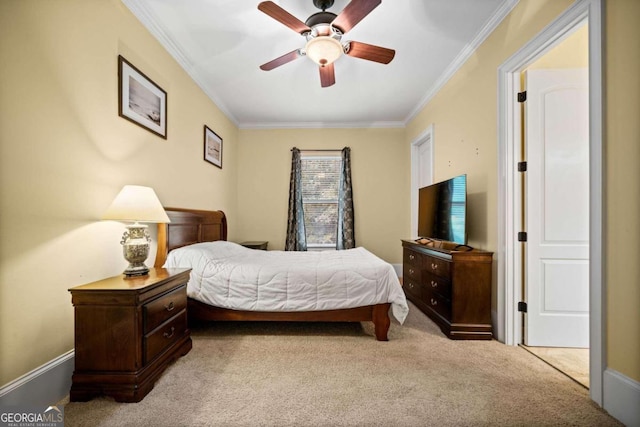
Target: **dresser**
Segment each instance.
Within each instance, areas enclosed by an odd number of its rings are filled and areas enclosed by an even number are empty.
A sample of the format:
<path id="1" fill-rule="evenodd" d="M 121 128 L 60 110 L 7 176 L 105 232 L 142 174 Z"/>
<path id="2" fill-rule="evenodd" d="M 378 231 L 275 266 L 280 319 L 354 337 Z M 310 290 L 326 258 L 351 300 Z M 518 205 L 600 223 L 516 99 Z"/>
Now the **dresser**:
<path id="1" fill-rule="evenodd" d="M 70 393 L 70 401 L 86 401 L 98 395 L 112 396 L 117 402 L 139 402 L 153 387 L 155 382 L 170 363 L 179 357 L 187 354 L 192 346 L 187 320 L 187 306 L 186 285 L 189 279 L 190 269 L 169 269 L 157 268 L 150 270 L 149 275 L 127 278 L 121 275 L 69 289 L 74 307 L 75 325 L 75 365 Z"/>
<path id="2" fill-rule="evenodd" d="M 432 242 L 427 246 L 408 240 L 403 240 L 403 288 L 408 299 L 437 324 L 445 335 L 452 339 L 492 339 L 491 312 L 491 291 L 492 253 L 446 242 Z"/>

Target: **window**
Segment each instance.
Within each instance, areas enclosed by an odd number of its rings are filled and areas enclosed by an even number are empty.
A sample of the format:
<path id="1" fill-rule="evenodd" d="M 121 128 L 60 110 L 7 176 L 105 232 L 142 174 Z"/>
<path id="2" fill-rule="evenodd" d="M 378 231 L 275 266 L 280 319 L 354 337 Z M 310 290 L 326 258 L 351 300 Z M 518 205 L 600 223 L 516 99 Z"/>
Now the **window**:
<path id="1" fill-rule="evenodd" d="M 307 156 L 303 155 L 301 159 L 301 168 L 303 207 L 304 211 L 307 247 L 312 248 L 336 248 L 337 235 L 338 200 L 340 177 L 342 162 L 340 155 Z"/>

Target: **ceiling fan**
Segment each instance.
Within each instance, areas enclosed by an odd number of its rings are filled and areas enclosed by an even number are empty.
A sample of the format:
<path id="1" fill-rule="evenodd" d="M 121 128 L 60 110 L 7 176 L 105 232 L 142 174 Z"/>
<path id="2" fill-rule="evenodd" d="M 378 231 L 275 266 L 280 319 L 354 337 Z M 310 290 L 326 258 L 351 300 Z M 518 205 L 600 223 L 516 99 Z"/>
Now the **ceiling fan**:
<path id="1" fill-rule="evenodd" d="M 327 87 L 333 85 L 335 81 L 334 61 L 338 59 L 342 54 L 384 64 L 389 64 L 396 54 L 394 50 L 355 41 L 342 42 L 342 37 L 380 4 L 382 0 L 353 0 L 337 15 L 325 10 L 333 6 L 334 0 L 313 0 L 313 4 L 322 11 L 310 16 L 304 23 L 273 2 L 269 1 L 262 1 L 258 6 L 259 10 L 305 37 L 306 41 L 305 47 L 285 54 L 260 66 L 262 70 L 268 71 L 292 61 L 302 56 L 306 56 L 319 65 L 321 87 Z"/>

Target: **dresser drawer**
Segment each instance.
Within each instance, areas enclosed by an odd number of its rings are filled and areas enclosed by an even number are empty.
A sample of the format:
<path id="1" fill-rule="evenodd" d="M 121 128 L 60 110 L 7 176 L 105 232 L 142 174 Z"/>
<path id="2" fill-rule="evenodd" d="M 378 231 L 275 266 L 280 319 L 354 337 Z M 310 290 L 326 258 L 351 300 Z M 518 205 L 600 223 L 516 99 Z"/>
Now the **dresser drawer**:
<path id="1" fill-rule="evenodd" d="M 424 255 L 424 270 L 437 276 L 443 277 L 448 279 L 450 276 L 450 263 L 446 260 Z"/>
<path id="2" fill-rule="evenodd" d="M 413 279 L 413 281 L 417 282 L 421 282 L 421 270 L 418 266 L 412 265 L 404 264 L 403 269 L 403 276 L 405 279 Z"/>
<path id="3" fill-rule="evenodd" d="M 186 284 L 143 306 L 144 332 L 145 334 L 153 330 L 158 326 L 177 313 L 186 308 L 187 303 L 186 290 Z"/>
<path id="4" fill-rule="evenodd" d="M 422 255 L 416 252 L 409 250 L 405 249 L 404 252 L 404 256 L 403 260 L 405 264 L 409 264 L 417 267 L 420 268 L 422 267 L 422 263 L 423 257 Z"/>
<path id="5" fill-rule="evenodd" d="M 146 364 L 151 361 L 166 348 L 170 346 L 183 336 L 187 328 L 187 315 L 186 310 L 183 310 L 176 315 L 144 337 L 144 363 Z"/>
<path id="6" fill-rule="evenodd" d="M 451 317 L 451 302 L 450 300 L 435 292 L 433 292 L 428 289 L 424 289 L 423 294 L 424 303 L 447 320 L 450 321 Z"/>
<path id="7" fill-rule="evenodd" d="M 422 286 L 419 282 L 409 278 L 405 278 L 403 281 L 403 288 L 406 294 L 410 295 L 417 299 L 422 300 Z"/>
<path id="8" fill-rule="evenodd" d="M 433 292 L 437 293 L 441 295 L 447 299 L 451 299 L 451 285 L 449 280 L 443 277 L 438 276 L 434 274 L 424 272 L 423 277 L 423 282 L 426 288 Z"/>

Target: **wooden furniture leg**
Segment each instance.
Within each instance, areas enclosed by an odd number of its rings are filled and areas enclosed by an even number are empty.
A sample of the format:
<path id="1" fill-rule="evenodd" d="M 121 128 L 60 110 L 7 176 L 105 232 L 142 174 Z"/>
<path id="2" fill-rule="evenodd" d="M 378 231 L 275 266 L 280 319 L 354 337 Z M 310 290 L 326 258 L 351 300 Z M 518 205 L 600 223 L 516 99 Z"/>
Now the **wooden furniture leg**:
<path id="1" fill-rule="evenodd" d="M 388 313 L 390 306 L 390 302 L 385 304 L 378 304 L 373 307 L 372 320 L 374 324 L 375 330 L 376 339 L 379 341 L 388 341 L 388 332 L 390 325 L 390 319 Z"/>

